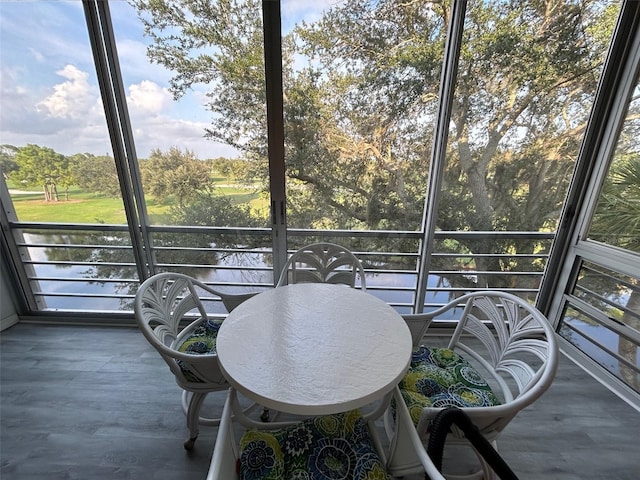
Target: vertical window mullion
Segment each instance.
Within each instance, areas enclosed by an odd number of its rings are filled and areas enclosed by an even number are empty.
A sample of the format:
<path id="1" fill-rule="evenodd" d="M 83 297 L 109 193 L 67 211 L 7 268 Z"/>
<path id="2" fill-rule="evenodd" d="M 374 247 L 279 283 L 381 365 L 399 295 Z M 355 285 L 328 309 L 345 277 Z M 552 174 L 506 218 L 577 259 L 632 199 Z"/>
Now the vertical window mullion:
<path id="1" fill-rule="evenodd" d="M 447 35 L 439 95 L 439 107 L 435 130 L 430 166 L 427 196 L 423 213 L 422 228 L 423 235 L 419 261 L 417 288 L 414 306 L 414 312 L 419 313 L 423 311 L 427 287 L 437 219 L 439 198 L 446 160 L 448 134 L 460 53 L 467 1 L 463 0 L 452 2 L 450 22 Z"/>
<path id="2" fill-rule="evenodd" d="M 280 2 L 268 1 L 262 1 L 263 15 L 264 48 L 266 92 L 267 123 L 269 169 L 270 185 L 274 283 L 286 260 L 287 256 L 287 243 L 286 234 L 287 228 L 286 211 L 284 136 L 283 89 L 281 27 L 281 15 Z"/>
<path id="3" fill-rule="evenodd" d="M 149 275 L 154 273 L 154 264 L 150 239 L 147 228 L 148 222 L 137 161 L 118 61 L 110 15 L 107 2 L 102 0 L 83 0 L 90 41 L 92 48 L 103 103 L 126 215 L 139 277 L 143 280 Z"/>

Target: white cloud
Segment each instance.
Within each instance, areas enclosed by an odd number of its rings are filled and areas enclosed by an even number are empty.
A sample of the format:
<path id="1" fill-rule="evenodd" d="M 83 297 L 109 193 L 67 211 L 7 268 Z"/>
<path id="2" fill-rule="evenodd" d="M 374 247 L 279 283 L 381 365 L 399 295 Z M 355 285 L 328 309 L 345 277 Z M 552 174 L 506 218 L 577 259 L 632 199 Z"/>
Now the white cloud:
<path id="1" fill-rule="evenodd" d="M 220 156 L 231 157 L 237 157 L 239 153 L 230 147 L 204 138 L 206 123 L 196 122 L 182 119 L 170 118 L 164 115 L 155 115 L 157 116 L 132 119 L 134 129 L 133 134 L 136 146 L 138 157 L 143 158 L 148 157 L 152 149 L 158 149 L 166 151 L 173 147 L 183 150 L 193 151 L 199 159 L 215 158 Z"/>
<path id="2" fill-rule="evenodd" d="M 149 80 L 144 80 L 137 84 L 133 84 L 129 86 L 129 95 L 127 101 L 130 108 L 139 112 L 150 113 L 160 113 L 171 100 L 171 96 L 168 90 L 164 89 L 157 84 Z"/>
<path id="3" fill-rule="evenodd" d="M 81 3 L 73 2 L 46 2 L 43 9 L 21 8 L 25 2 L 11 3 L 12 8 L 4 9 L 0 17 L 2 44 L 6 46 L 0 53 L 0 144 L 11 144 L 19 147 L 30 143 L 49 147 L 65 155 L 86 152 L 99 155 L 112 154 L 107 127 L 90 46 L 87 42 Z M 150 63 L 146 55 L 146 41 L 142 35 L 142 27 L 127 2 L 111 2 L 112 16 L 121 15 L 114 21 L 120 61 L 136 148 L 139 158 L 146 158 L 155 147 L 165 151 L 172 147 L 191 150 L 201 159 L 239 155 L 234 149 L 204 138 L 205 128 L 209 125 L 211 114 L 204 108 L 206 87 L 197 86 L 178 101 L 174 101 L 167 87 L 172 74 L 162 66 Z"/>
<path id="4" fill-rule="evenodd" d="M 95 80 L 76 67 L 69 65 L 56 73 L 67 80 L 46 88 L 45 93 L 23 81 L 28 73 L 18 67 L 12 69 L 3 64 L 0 69 L 2 107 L 0 111 L 0 143 L 14 145 L 19 147 L 29 144 L 45 146 L 65 155 L 88 152 L 98 155 L 112 154 L 101 98 Z M 200 94 L 194 95 L 195 99 L 189 100 L 190 95 L 183 99 L 187 104 L 185 109 L 176 109 L 177 105 L 167 91 L 154 82 L 147 80 L 129 86 L 128 102 L 137 154 L 141 158 L 147 158 L 153 148 L 166 151 L 173 146 L 185 150 L 192 150 L 200 159 L 213 158 L 220 156 L 235 157 L 239 154 L 232 148 L 204 138 L 204 132 L 208 124 L 208 116 L 198 104 L 205 98 Z M 196 109 L 202 112 L 196 115 Z"/>
<path id="5" fill-rule="evenodd" d="M 88 81 L 88 74 L 84 72 L 72 65 L 66 65 L 63 69 L 56 72 L 59 75 L 68 80 L 64 82 L 53 86 L 54 93 L 50 95 L 36 105 L 37 108 L 52 117 L 59 118 L 69 118 L 73 119 L 86 118 L 87 112 L 91 111 L 96 102 L 96 93 L 95 88 L 90 85 Z"/>

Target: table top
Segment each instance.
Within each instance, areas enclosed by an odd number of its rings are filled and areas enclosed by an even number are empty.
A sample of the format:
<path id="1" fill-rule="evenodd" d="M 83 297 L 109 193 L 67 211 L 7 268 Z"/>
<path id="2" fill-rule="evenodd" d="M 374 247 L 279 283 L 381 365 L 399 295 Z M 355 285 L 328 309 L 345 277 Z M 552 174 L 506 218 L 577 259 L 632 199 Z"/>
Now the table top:
<path id="1" fill-rule="evenodd" d="M 217 339 L 217 351 L 221 368 L 230 384 L 249 398 L 270 409 L 294 414 L 309 415 L 332 414 L 361 407 L 383 397 L 401 380 L 410 363 L 412 347 L 411 335 L 402 317 L 388 304 L 368 293 L 341 285 L 317 283 L 301 283 L 279 287 L 262 293 L 244 302 L 230 313 L 221 326 Z"/>

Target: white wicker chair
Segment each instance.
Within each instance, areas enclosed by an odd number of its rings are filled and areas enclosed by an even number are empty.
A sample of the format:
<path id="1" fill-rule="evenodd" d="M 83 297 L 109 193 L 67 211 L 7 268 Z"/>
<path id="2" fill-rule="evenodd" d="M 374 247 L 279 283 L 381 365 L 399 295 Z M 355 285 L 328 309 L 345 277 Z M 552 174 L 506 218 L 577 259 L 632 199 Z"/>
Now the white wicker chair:
<path id="1" fill-rule="evenodd" d="M 243 457 L 242 446 L 235 440 L 233 419 L 238 420 L 240 427 L 252 432 L 258 432 L 251 440 L 255 442 L 263 439 L 262 432 L 284 431 L 281 429 L 294 429 L 301 426 L 302 419 L 286 422 L 275 422 L 267 423 L 253 421 L 244 414 L 239 406 L 235 390 L 231 387 L 223 410 L 222 417 L 208 473 L 207 480 L 240 480 L 240 469 L 246 468 L 247 463 L 259 470 L 261 466 L 274 467 L 270 463 L 271 455 L 259 455 L 253 456 L 245 451 Z M 348 449 L 351 466 L 357 462 L 354 458 L 357 452 L 362 462 L 370 465 L 379 461 L 378 465 L 389 475 L 393 475 L 394 458 L 399 448 L 412 448 L 417 444 L 419 448 L 414 454 L 422 463 L 431 480 L 445 480 L 436 468 L 422 447 L 406 407 L 398 408 L 398 430 L 404 439 L 414 437 L 413 442 L 399 444 L 394 438 L 388 450 L 384 448 L 377 433 L 375 423 L 386 407 L 389 396 L 380 404 L 362 415 L 362 419 L 365 423 L 369 441 L 362 442 L 362 436 L 358 435 L 358 442 L 352 450 Z M 287 454 L 304 448 L 311 452 L 318 452 L 331 447 L 333 440 L 323 438 L 319 440 L 315 437 L 312 442 L 297 442 L 301 438 L 308 440 L 311 436 L 293 436 L 293 449 L 289 448 L 285 454 L 285 463 Z M 280 447 L 274 445 L 273 436 L 262 444 L 266 452 L 275 456 Z M 344 448 L 345 443 L 354 439 L 344 434 L 337 440 L 337 444 Z M 336 416 L 332 416 L 332 421 L 324 423 L 336 430 Z M 397 386 L 392 394 L 397 400 L 401 398 Z M 276 478 L 274 470 L 264 472 L 270 478 Z M 251 478 L 263 478 L 259 475 L 252 475 Z M 277 478 L 284 478 L 281 471 Z M 346 478 L 346 472 L 339 478 Z M 317 478 L 300 476 L 300 478 Z M 366 442 L 366 449 L 362 448 Z M 376 475 L 381 473 L 378 469 Z"/>
<path id="2" fill-rule="evenodd" d="M 173 374 L 178 385 L 183 389 L 182 398 L 182 407 L 186 416 L 189 435 L 183 446 L 188 450 L 192 449 L 199 432 L 199 425 L 217 426 L 221 419 L 200 417 L 200 410 L 207 393 L 226 390 L 228 385 L 220 370 L 215 352 L 215 338 L 219 322 L 209 321 L 203 300 L 205 295 L 211 300 L 221 300 L 228 312 L 256 293 L 240 294 L 229 294 L 220 292 L 201 282 L 184 274 L 174 273 L 160 273 L 149 278 L 140 285 L 135 298 L 134 309 L 137 322 L 146 339 L 159 353 Z M 197 347 L 189 354 L 188 342 L 194 340 L 193 335 L 205 333 L 197 339 L 204 341 L 199 344 L 202 348 L 196 353 Z M 188 322 L 187 326 L 182 329 L 182 322 Z"/>
<path id="3" fill-rule="evenodd" d="M 496 440 L 516 414 L 540 397 L 552 383 L 557 369 L 558 351 L 555 334 L 548 321 L 537 309 L 519 297 L 504 292 L 486 291 L 467 294 L 432 312 L 421 314 L 403 315 L 412 332 L 415 348 L 410 370 L 399 385 L 424 448 L 428 446 L 430 421 L 447 406 L 459 406 L 496 450 Z M 435 378 L 431 373 L 423 376 L 423 372 L 435 368 L 431 362 L 439 355 L 449 354 L 444 350 L 418 348 L 432 319 L 442 318 L 443 314 L 456 314 L 456 309 L 463 310 L 447 348 L 461 355 L 487 383 L 500 403 L 489 406 L 469 406 L 487 394 L 481 390 L 477 396 L 475 390 L 458 390 L 459 386 L 450 385 L 442 388 L 429 383 Z M 400 450 L 408 453 L 402 458 L 396 456 L 395 472 L 409 474 L 421 470 L 423 461 L 417 457 L 411 458 L 414 448 L 405 447 Z M 495 478 L 495 473 L 476 450 L 481 469 L 468 475 L 455 476 L 447 473 L 446 463 L 443 469 L 447 478 L 482 478 L 489 480 Z M 470 447 L 462 431 L 454 426 L 446 441 L 447 448 L 454 446 Z M 388 437 L 393 438 L 396 429 L 391 408 L 384 417 Z M 399 439 L 404 445 L 411 444 L 417 437 Z M 428 354 L 428 366 L 423 362 Z M 421 403 L 428 396 L 428 402 Z M 422 392 L 416 397 L 415 391 Z"/>
<path id="4" fill-rule="evenodd" d="M 350 251 L 344 247 L 331 243 L 316 243 L 305 246 L 293 253 L 284 266 L 278 281 L 277 286 L 303 282 L 344 284 L 355 288 L 359 280 L 359 288 L 366 291 L 366 285 L 364 268 L 358 258 Z"/>

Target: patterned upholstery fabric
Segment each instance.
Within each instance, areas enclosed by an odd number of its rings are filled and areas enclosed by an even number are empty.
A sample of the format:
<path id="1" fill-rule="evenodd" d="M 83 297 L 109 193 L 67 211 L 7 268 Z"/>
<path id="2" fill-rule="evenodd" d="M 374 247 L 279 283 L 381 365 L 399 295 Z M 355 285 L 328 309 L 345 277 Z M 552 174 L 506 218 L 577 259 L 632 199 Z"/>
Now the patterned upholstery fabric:
<path id="1" fill-rule="evenodd" d="M 178 346 L 178 351 L 190 354 L 205 355 L 209 354 L 216 355 L 216 343 L 218 332 L 222 323 L 222 319 L 212 320 L 207 318 L 202 324 L 195 328 L 193 332 Z M 202 381 L 192 373 L 185 362 L 178 360 L 178 363 L 185 377 L 190 381 L 197 382 Z"/>
<path id="2" fill-rule="evenodd" d="M 274 431 L 252 430 L 245 433 L 240 442 L 240 479 L 245 480 L 296 480 L 300 479 L 313 480 L 388 480 L 392 478 L 387 473 L 371 442 L 367 426 L 359 412 L 355 410 L 350 412 L 311 418 L 293 426 Z"/>
<path id="3" fill-rule="evenodd" d="M 461 356 L 450 349 L 442 348 L 430 348 L 421 346 L 414 350 L 410 367 L 407 373 L 399 385 L 400 390 L 404 400 L 407 405 L 413 421 L 417 424 L 422 409 L 426 407 L 443 407 L 452 406 L 463 407 L 499 405 L 500 402 L 485 380 L 481 377 L 477 370 L 472 366 Z"/>

